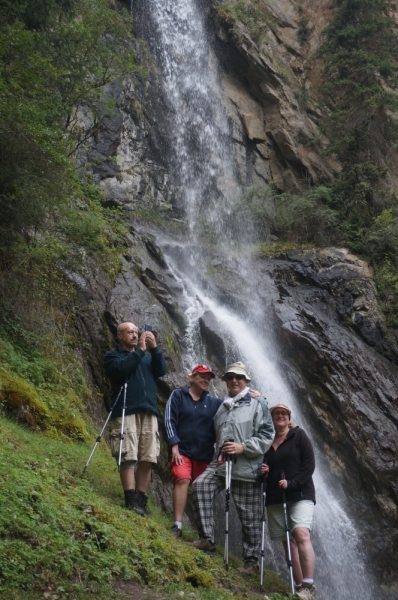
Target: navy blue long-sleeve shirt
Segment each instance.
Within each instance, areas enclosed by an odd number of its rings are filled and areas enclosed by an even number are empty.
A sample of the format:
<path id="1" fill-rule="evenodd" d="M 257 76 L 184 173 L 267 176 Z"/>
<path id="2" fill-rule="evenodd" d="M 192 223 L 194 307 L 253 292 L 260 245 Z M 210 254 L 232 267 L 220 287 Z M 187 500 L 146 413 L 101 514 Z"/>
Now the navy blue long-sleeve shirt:
<path id="1" fill-rule="evenodd" d="M 189 458 L 201 461 L 211 462 L 214 452 L 215 435 L 213 419 L 223 399 L 210 396 L 205 390 L 198 401 L 194 401 L 189 392 L 189 386 L 184 387 L 174 390 L 170 396 L 166 405 L 163 422 L 163 434 L 169 447 L 178 444 L 180 453 Z"/>
<path id="2" fill-rule="evenodd" d="M 112 388 L 112 403 L 114 403 L 121 388 L 127 378 L 126 409 L 126 415 L 146 412 L 158 415 L 156 387 L 155 380 L 166 374 L 167 370 L 165 361 L 162 351 L 157 346 L 148 352 L 143 351 L 137 347 L 132 353 L 118 346 L 116 350 L 106 352 L 104 359 L 105 371 L 111 382 Z M 112 418 L 122 416 L 123 392 L 112 414 Z"/>

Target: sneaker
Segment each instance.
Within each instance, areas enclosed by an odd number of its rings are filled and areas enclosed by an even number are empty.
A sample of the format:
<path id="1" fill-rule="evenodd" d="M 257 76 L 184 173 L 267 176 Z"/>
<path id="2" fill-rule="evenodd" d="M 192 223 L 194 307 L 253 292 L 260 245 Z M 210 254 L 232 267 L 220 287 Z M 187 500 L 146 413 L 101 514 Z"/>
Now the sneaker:
<path id="1" fill-rule="evenodd" d="M 316 596 L 316 588 L 313 583 L 304 582 L 303 583 L 300 589 L 297 593 L 297 596 L 303 600 L 314 600 Z"/>
<path id="2" fill-rule="evenodd" d="M 244 564 L 243 566 L 238 568 L 238 571 L 242 574 L 246 576 L 253 576 L 251 575 L 258 576 L 259 574 L 259 568 L 257 559 L 251 558 L 244 560 Z"/>
<path id="3" fill-rule="evenodd" d="M 187 542 L 187 544 L 193 547 L 203 551 L 207 553 L 208 554 L 215 554 L 216 548 L 214 542 L 207 538 L 203 539 L 202 539 L 192 542 Z"/>
<path id="4" fill-rule="evenodd" d="M 182 529 L 178 527 L 178 526 L 174 524 L 171 528 L 170 531 L 175 538 L 180 538 L 182 535 Z"/>

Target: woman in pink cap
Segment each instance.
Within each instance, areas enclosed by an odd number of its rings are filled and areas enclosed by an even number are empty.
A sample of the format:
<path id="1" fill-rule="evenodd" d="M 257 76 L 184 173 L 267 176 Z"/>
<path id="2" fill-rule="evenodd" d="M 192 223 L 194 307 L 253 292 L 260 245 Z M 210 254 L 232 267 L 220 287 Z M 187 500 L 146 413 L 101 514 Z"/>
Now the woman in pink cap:
<path id="1" fill-rule="evenodd" d="M 300 598 L 307 600 L 315 599 L 316 590 L 314 583 L 314 568 L 315 558 L 310 536 L 310 531 L 312 526 L 315 501 L 315 490 L 312 477 L 315 467 L 315 461 L 313 447 L 306 433 L 299 426 L 295 427 L 291 421 L 291 409 L 283 404 L 275 404 L 270 410 L 275 430 L 275 438 L 269 450 L 265 453 L 261 473 L 266 475 L 266 500 L 268 521 L 271 539 L 275 541 L 282 541 L 287 553 L 287 546 L 283 505 L 283 490 L 286 497 L 289 520 L 289 527 L 291 534 L 291 548 L 294 579 L 297 587 L 297 593 Z"/>

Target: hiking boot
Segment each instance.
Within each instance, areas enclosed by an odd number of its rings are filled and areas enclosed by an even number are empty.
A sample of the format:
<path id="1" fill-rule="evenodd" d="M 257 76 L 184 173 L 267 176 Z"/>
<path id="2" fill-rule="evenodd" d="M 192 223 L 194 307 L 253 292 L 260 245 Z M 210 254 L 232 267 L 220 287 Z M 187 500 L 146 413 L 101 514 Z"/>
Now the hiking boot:
<path id="1" fill-rule="evenodd" d="M 297 596 L 303 600 L 314 600 L 316 596 L 316 588 L 313 583 L 303 582 L 300 590 L 297 592 Z"/>
<path id="2" fill-rule="evenodd" d="M 253 576 L 251 575 L 258 576 L 259 574 L 259 568 L 257 559 L 251 558 L 244 560 L 244 564 L 243 566 L 238 568 L 238 571 L 242 574 L 246 576 Z"/>
<path id="3" fill-rule="evenodd" d="M 208 554 L 215 554 L 216 548 L 214 543 L 208 538 L 204 538 L 206 539 L 202 539 L 192 542 L 187 542 L 187 544 L 193 547 L 203 551 L 207 553 Z"/>
<path id="4" fill-rule="evenodd" d="M 150 514 L 147 508 L 148 498 L 145 493 L 146 492 L 139 491 L 137 492 L 138 498 L 138 509 L 135 509 L 137 513 L 143 516 Z"/>
<path id="5" fill-rule="evenodd" d="M 178 527 L 178 526 L 174 524 L 171 528 L 170 531 L 175 538 L 180 538 L 182 535 L 182 529 Z"/>
<path id="6" fill-rule="evenodd" d="M 125 506 L 127 510 L 130 510 L 135 512 L 141 516 L 145 514 L 140 497 L 140 493 L 135 490 L 124 490 L 125 500 Z"/>

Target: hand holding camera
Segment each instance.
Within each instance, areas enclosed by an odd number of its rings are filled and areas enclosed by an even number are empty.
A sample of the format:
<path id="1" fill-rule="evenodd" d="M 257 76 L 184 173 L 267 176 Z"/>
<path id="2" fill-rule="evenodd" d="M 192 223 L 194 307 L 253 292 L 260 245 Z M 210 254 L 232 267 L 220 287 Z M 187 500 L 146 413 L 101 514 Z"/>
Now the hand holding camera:
<path id="1" fill-rule="evenodd" d="M 145 325 L 144 332 L 140 336 L 138 346 L 142 351 L 151 350 L 157 346 L 156 338 L 152 332 L 152 327 L 149 325 Z"/>

